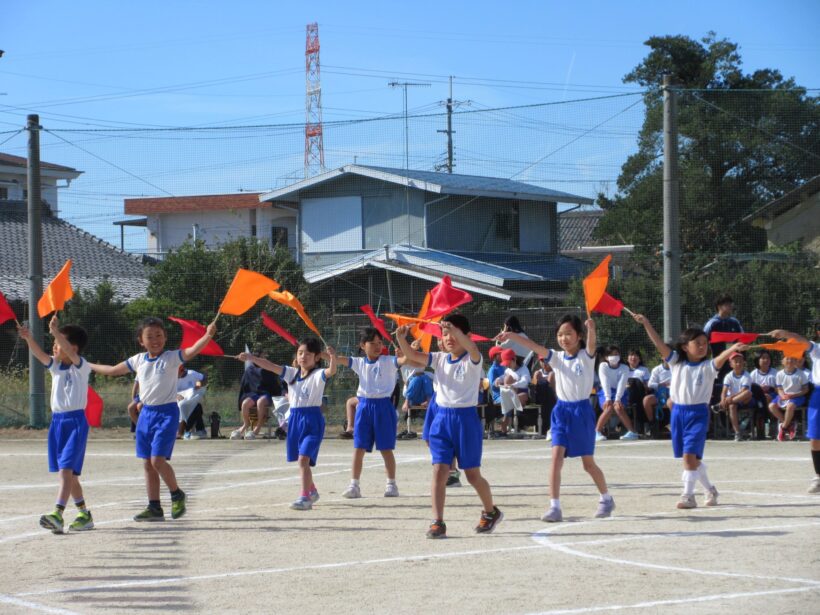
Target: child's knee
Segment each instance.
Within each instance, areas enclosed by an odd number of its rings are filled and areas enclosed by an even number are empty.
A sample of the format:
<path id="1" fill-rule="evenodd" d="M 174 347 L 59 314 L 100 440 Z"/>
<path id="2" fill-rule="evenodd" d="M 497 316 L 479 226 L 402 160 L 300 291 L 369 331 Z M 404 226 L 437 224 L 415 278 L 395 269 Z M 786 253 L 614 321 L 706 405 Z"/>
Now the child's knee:
<path id="1" fill-rule="evenodd" d="M 473 468 L 466 470 L 464 470 L 465 476 L 468 482 L 473 485 L 483 480 L 481 473 L 480 468 Z"/>
<path id="2" fill-rule="evenodd" d="M 598 468 L 593 456 L 583 456 L 582 461 L 583 469 L 589 473 L 594 472 Z"/>

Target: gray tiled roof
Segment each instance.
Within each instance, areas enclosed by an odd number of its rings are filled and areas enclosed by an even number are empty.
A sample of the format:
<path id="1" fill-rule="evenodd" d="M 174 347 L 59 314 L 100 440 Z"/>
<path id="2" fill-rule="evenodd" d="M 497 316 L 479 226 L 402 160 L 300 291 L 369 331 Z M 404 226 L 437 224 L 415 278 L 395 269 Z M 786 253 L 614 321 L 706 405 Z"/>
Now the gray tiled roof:
<path id="1" fill-rule="evenodd" d="M 129 254 L 77 227 L 44 212 L 42 219 L 43 233 L 43 262 L 44 286 L 56 275 L 67 259 L 72 258 L 71 281 L 75 292 L 79 289 L 93 290 L 100 282 L 106 279 L 114 286 L 118 300 L 128 301 L 144 296 L 147 290 L 149 270 L 141 257 Z M 0 201 L 0 290 L 10 300 L 28 300 L 28 227 L 25 203 L 10 201 Z"/>
<path id="2" fill-rule="evenodd" d="M 585 246 L 594 246 L 598 243 L 593 234 L 603 214 L 602 210 L 592 211 L 572 211 L 559 214 L 558 218 L 559 224 L 559 252 L 576 251 Z"/>

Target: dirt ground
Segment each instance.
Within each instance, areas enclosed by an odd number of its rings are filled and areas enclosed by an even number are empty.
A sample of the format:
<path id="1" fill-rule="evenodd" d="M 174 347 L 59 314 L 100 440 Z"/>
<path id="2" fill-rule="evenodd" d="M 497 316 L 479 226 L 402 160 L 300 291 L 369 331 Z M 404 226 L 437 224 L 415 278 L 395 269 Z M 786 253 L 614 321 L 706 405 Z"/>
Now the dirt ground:
<path id="1" fill-rule="evenodd" d="M 52 508 L 56 482 L 47 472 L 44 433 L 20 439 L 6 432 L 0 442 L 0 613 L 151 613 L 175 611 L 226 613 L 592 613 L 600 611 L 687 613 L 817 613 L 820 605 L 820 497 L 805 493 L 813 469 L 807 443 L 747 442 L 707 442 L 709 472 L 721 494 L 719 507 L 676 511 L 681 471 L 667 442 L 603 443 L 596 454 L 618 506 L 612 519 L 592 519 L 598 495 L 576 459 L 566 463 L 562 499 L 565 523 L 545 524 L 539 519 L 547 504 L 548 446 L 544 441 L 486 441 L 483 471 L 506 518 L 493 535 L 474 535 L 481 507 L 470 485 L 447 491 L 448 540 L 428 541 L 430 465 L 425 446 L 420 440 L 398 442 L 398 499 L 383 498 L 384 477 L 380 456 L 368 455 L 362 481 L 363 500 L 342 499 L 349 477 L 351 442 L 328 438 L 323 443 L 315 476 L 322 497 L 312 511 L 296 512 L 287 507 L 298 494 L 297 468 L 284 460 L 284 443 L 277 441 L 180 441 L 172 458 L 182 487 L 189 493 L 189 513 L 181 520 L 139 525 L 130 519 L 145 503 L 141 468 L 127 434 L 97 434 L 90 443 L 82 480 L 97 527 L 94 531 L 56 536 L 38 527 L 38 516 Z"/>

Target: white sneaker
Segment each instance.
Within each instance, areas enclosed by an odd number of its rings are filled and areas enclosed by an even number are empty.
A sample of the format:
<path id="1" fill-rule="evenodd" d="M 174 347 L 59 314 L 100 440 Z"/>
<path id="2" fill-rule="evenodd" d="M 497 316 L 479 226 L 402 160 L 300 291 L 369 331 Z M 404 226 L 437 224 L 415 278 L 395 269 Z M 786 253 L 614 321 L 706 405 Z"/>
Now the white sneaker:
<path id="1" fill-rule="evenodd" d="M 308 497 L 301 496 L 291 504 L 290 508 L 294 510 L 312 510 L 312 500 Z"/>
<path id="2" fill-rule="evenodd" d="M 551 523 L 558 522 L 562 522 L 562 510 L 558 507 L 552 507 L 542 515 L 541 520 L 545 522 Z"/>
<path id="3" fill-rule="evenodd" d="M 349 499 L 354 499 L 361 498 L 361 491 L 359 485 L 355 485 L 351 483 L 346 490 L 342 493 L 342 497 Z"/>
<path id="4" fill-rule="evenodd" d="M 679 509 L 692 509 L 697 507 L 696 500 L 694 495 L 687 495 L 683 494 L 680 498 L 676 506 Z"/>
<path id="5" fill-rule="evenodd" d="M 596 432 L 595 438 L 595 442 L 607 441 L 607 437 L 602 434 L 601 432 Z"/>
<path id="6" fill-rule="evenodd" d="M 252 431 L 247 431 L 244 436 L 244 440 L 248 441 L 253 440 L 257 438 L 256 434 Z"/>
<path id="7" fill-rule="evenodd" d="M 820 474 L 813 479 L 813 480 L 807 492 L 813 494 L 820 493 Z"/>
<path id="8" fill-rule="evenodd" d="M 243 439 L 243 432 L 239 429 L 235 429 L 237 430 L 232 431 L 230 437 L 231 440 L 239 440 Z"/>
<path id="9" fill-rule="evenodd" d="M 627 431 L 624 435 L 619 438 L 621 440 L 630 441 L 639 439 L 639 435 L 636 433 L 631 431 Z"/>
<path id="10" fill-rule="evenodd" d="M 714 484 L 710 489 L 705 491 L 705 506 L 718 506 L 718 496 L 719 494 Z"/>
<path id="11" fill-rule="evenodd" d="M 384 493 L 384 497 L 399 497 L 399 491 L 396 483 L 387 483 L 385 489 Z"/>
<path id="12" fill-rule="evenodd" d="M 193 433 L 186 434 L 188 440 L 198 440 L 202 439 L 202 437 L 199 432 L 191 432 Z"/>
<path id="13" fill-rule="evenodd" d="M 548 430 L 545 437 L 545 440 L 548 442 L 552 440 L 552 435 L 551 430 Z"/>

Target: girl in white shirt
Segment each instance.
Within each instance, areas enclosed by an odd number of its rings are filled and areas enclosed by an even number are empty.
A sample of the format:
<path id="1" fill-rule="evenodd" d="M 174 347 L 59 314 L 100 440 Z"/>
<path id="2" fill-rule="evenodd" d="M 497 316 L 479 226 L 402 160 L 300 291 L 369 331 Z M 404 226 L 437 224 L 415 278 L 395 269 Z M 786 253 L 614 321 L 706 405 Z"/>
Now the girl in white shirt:
<path id="1" fill-rule="evenodd" d="M 620 439 L 628 441 L 636 440 L 640 437 L 634 430 L 632 422 L 625 409 L 628 402 L 627 382 L 630 372 L 629 367 L 621 362 L 620 349 L 615 345 L 609 345 L 604 350 L 604 358 L 598 368 L 598 375 L 601 384 L 598 391 L 599 406 L 602 411 L 596 426 L 596 442 L 606 441 L 603 430 L 608 423 L 613 410 L 628 431 Z"/>

